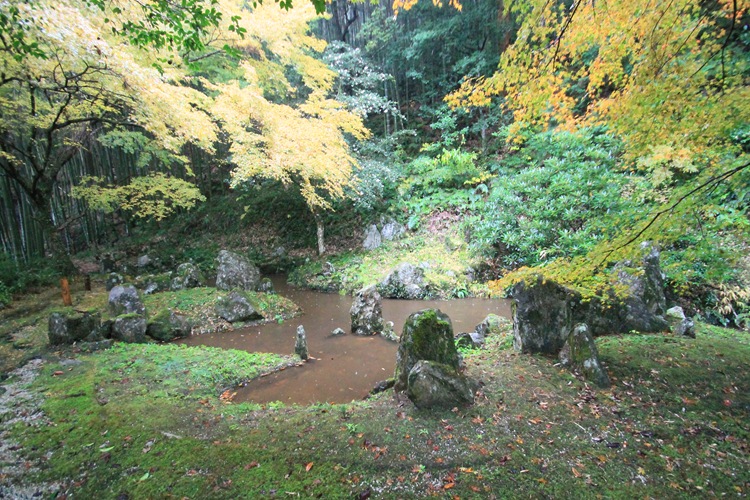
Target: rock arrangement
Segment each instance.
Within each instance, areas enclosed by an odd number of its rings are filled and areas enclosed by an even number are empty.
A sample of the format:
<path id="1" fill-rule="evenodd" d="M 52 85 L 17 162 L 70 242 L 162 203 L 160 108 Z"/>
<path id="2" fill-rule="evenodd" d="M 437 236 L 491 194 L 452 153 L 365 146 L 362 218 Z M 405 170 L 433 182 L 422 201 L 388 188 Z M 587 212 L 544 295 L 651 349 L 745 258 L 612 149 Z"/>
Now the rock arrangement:
<path id="1" fill-rule="evenodd" d="M 452 325 L 449 317 L 437 309 L 426 309 L 410 315 L 404 326 L 397 353 L 394 388 L 399 392 L 405 391 L 410 400 L 419 408 L 448 408 L 473 403 L 476 384 L 459 372 L 460 358 L 455 346 Z"/>
<path id="2" fill-rule="evenodd" d="M 673 308 L 667 311 L 663 277 L 659 264 L 659 251 L 648 243 L 642 247 L 643 256 L 640 267 L 635 268 L 631 262 L 623 262 L 615 266 L 616 283 L 626 288 L 626 294 L 617 296 L 613 291 L 606 305 L 597 299 L 585 303 L 579 293 L 538 275 L 534 279 L 516 284 L 511 291 L 513 318 L 514 348 L 525 353 L 539 353 L 559 355 L 565 364 L 600 386 L 609 386 L 609 379 L 599 361 L 593 337 L 598 335 L 624 333 L 635 330 L 643 332 L 656 332 L 670 330 L 676 335 L 694 336 L 692 321 L 686 317 L 680 308 Z"/>
<path id="3" fill-rule="evenodd" d="M 350 309 L 351 325 L 351 332 L 356 335 L 374 335 L 383 332 L 385 326 L 382 315 L 382 298 L 373 284 L 360 290 L 355 293 L 353 302 Z"/>
<path id="4" fill-rule="evenodd" d="M 381 246 L 383 241 L 390 241 L 400 238 L 406 231 L 406 227 L 392 219 L 381 218 L 380 223 L 380 229 L 377 224 L 372 224 L 365 230 L 365 237 L 362 246 L 364 250 L 373 250 Z"/>

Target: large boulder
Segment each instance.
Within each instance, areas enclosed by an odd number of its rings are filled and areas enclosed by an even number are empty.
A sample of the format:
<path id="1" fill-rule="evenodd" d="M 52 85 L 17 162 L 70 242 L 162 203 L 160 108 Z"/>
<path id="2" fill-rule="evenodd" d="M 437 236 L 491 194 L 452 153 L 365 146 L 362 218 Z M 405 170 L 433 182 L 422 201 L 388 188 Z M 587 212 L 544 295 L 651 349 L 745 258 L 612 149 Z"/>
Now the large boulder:
<path id="1" fill-rule="evenodd" d="M 240 289 L 245 290 L 256 290 L 260 282 L 260 271 L 255 265 L 246 258 L 238 254 L 225 250 L 221 250 L 217 258 L 218 263 L 217 268 L 216 288 L 224 290 Z"/>
<path id="2" fill-rule="evenodd" d="M 374 285 L 359 290 L 355 293 L 353 302 L 350 311 L 352 333 L 356 335 L 374 335 L 382 332 L 385 326 L 382 315 L 382 300 L 380 295 Z"/>
<path id="3" fill-rule="evenodd" d="M 129 314 L 133 313 L 141 315 L 145 315 L 146 310 L 136 288 L 131 285 L 117 285 L 110 291 L 108 301 L 108 309 L 113 316 L 119 316 L 125 314 Z"/>
<path id="4" fill-rule="evenodd" d="M 456 369 L 444 364 L 432 361 L 420 360 L 414 366 L 408 374 L 408 381 L 406 393 L 410 400 L 420 409 L 442 408 L 447 409 L 474 403 L 474 396 L 477 386 L 468 378 L 458 373 Z"/>
<path id="5" fill-rule="evenodd" d="M 672 333 L 677 336 L 685 336 L 695 338 L 695 326 L 692 319 L 686 317 L 682 308 L 678 306 L 676 306 L 666 310 L 665 317 L 669 324 Z"/>
<path id="6" fill-rule="evenodd" d="M 514 348 L 525 353 L 538 353 L 557 354 L 564 345 L 573 328 L 574 320 L 574 308 L 580 303 L 580 295 L 576 292 L 538 275 L 533 281 L 523 281 L 516 284 L 511 291 L 513 320 Z"/>
<path id="7" fill-rule="evenodd" d="M 427 295 L 424 286 L 424 270 L 420 267 L 415 266 L 409 263 L 401 263 L 386 276 L 377 286 L 378 290 L 384 297 L 393 298 L 418 300 L 423 298 Z"/>
<path id="8" fill-rule="evenodd" d="M 382 244 L 382 240 L 381 235 L 376 225 L 372 223 L 368 228 L 365 234 L 365 238 L 363 242 L 363 250 L 373 250 L 377 248 Z"/>
<path id="9" fill-rule="evenodd" d="M 407 387 L 409 374 L 413 367 L 421 360 L 432 361 L 445 365 L 457 371 L 459 367 L 459 355 L 454 342 L 452 323 L 447 315 L 436 309 L 426 309 L 411 314 L 405 323 L 400 340 L 397 354 L 395 376 L 396 380 L 395 391 L 404 391 Z"/>
<path id="10" fill-rule="evenodd" d="M 186 316 L 174 312 L 167 309 L 165 309 L 149 319 L 147 326 L 147 335 L 156 340 L 167 342 L 175 339 L 190 336 L 194 322 Z"/>
<path id="11" fill-rule="evenodd" d="M 198 266 L 192 263 L 184 263 L 179 265 L 170 282 L 170 289 L 174 291 L 203 286 L 205 284 L 205 280 Z"/>
<path id="12" fill-rule="evenodd" d="M 586 324 L 578 324 L 573 330 L 563 348 L 559 353 L 559 357 L 563 365 L 568 366 L 575 371 L 580 373 L 588 380 L 601 387 L 610 387 L 610 380 L 606 371 L 600 363 L 597 349 L 593 338 Z"/>
<path id="13" fill-rule="evenodd" d="M 66 345 L 81 341 L 97 341 L 102 339 L 101 318 L 99 313 L 80 312 L 72 311 L 67 313 L 57 312 L 51 314 L 48 321 L 48 337 L 51 345 Z"/>
<path id="14" fill-rule="evenodd" d="M 142 343 L 146 341 L 147 322 L 144 316 L 134 313 L 120 315 L 115 319 L 112 328 L 112 336 L 114 339 L 129 343 Z"/>
<path id="15" fill-rule="evenodd" d="M 248 321 L 262 319 L 262 315 L 258 312 L 258 308 L 256 307 L 245 293 L 235 290 L 224 296 L 218 298 L 215 307 L 216 314 L 220 317 L 231 323 L 243 321 Z"/>

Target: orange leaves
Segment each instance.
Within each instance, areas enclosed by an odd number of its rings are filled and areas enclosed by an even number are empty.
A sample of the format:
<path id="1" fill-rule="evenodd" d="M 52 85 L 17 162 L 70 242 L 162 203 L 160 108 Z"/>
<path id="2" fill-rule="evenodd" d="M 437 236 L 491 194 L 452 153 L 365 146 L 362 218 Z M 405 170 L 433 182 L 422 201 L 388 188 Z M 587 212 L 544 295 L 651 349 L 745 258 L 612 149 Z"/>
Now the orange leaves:
<path id="1" fill-rule="evenodd" d="M 306 472 L 308 472 L 313 468 L 314 462 L 310 462 L 306 464 L 305 468 Z"/>

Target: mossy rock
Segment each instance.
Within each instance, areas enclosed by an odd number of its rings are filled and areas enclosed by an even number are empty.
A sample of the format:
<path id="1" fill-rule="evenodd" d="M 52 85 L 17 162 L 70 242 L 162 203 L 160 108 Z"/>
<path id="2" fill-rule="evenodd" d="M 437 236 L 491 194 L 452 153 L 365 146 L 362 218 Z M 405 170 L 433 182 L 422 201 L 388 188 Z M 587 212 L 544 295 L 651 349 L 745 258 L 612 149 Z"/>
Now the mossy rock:
<path id="1" fill-rule="evenodd" d="M 71 309 L 67 311 L 54 312 L 50 315 L 48 325 L 48 337 L 51 345 L 64 345 L 86 340 L 89 341 L 101 340 L 100 328 L 101 322 L 101 316 L 99 313 L 81 312 L 74 311 Z"/>
<path id="2" fill-rule="evenodd" d="M 395 373 L 396 383 L 395 389 L 400 392 L 407 388 L 407 379 L 412 368 L 421 360 L 432 361 L 446 365 L 455 370 L 459 369 L 459 355 L 455 345 L 451 320 L 446 314 L 437 309 L 426 309 L 411 314 L 405 323 L 398 348 Z"/>
<path id="3" fill-rule="evenodd" d="M 407 397 L 420 409 L 430 409 L 435 408 L 450 409 L 455 407 L 468 405 L 474 403 L 474 393 L 477 387 L 476 383 L 459 373 L 453 367 L 437 362 L 420 360 L 408 373 Z"/>
<path id="4" fill-rule="evenodd" d="M 118 316 L 114 321 L 112 328 L 112 335 L 114 339 L 130 343 L 141 343 L 146 342 L 147 321 L 145 317 L 136 313 L 130 313 Z"/>
<path id="5" fill-rule="evenodd" d="M 485 337 L 493 335 L 499 335 L 503 333 L 507 330 L 509 324 L 508 320 L 500 316 L 493 314 L 489 314 L 482 322 L 475 327 L 475 331 L 482 336 Z"/>
<path id="6" fill-rule="evenodd" d="M 147 335 L 156 340 L 165 342 L 190 335 L 194 322 L 184 315 L 177 314 L 169 309 L 165 309 L 149 319 L 147 327 Z"/>
<path id="7" fill-rule="evenodd" d="M 235 290 L 226 295 L 219 298 L 216 303 L 215 310 L 216 314 L 220 317 L 231 323 L 243 321 L 248 321 L 262 319 L 263 316 L 258 312 L 259 308 L 251 299 L 247 294 L 238 290 Z"/>

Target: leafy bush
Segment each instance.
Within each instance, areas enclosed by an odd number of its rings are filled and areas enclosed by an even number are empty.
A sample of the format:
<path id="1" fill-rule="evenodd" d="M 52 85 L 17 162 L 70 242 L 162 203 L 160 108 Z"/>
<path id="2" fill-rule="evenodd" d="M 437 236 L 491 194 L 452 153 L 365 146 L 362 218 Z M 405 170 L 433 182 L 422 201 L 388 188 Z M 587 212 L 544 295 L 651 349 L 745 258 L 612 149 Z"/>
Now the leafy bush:
<path id="1" fill-rule="evenodd" d="M 59 272 L 55 269 L 54 262 L 49 259 L 41 258 L 32 259 L 26 263 L 19 264 L 15 262 L 8 256 L 4 254 L 0 256 L 0 284 L 9 291 L 7 293 L 14 293 L 23 291 L 33 287 L 47 286 L 56 282 L 59 277 Z"/>
<path id="2" fill-rule="evenodd" d="M 0 309 L 10 304 L 12 297 L 11 293 L 9 288 L 4 282 L 0 281 Z"/>
<path id="3" fill-rule="evenodd" d="M 630 182 L 626 175 L 614 171 L 620 148 L 618 142 L 607 135 L 588 130 L 582 133 L 553 132 L 536 135 L 503 165 L 499 165 L 492 169 L 498 176 L 493 180 L 487 202 L 479 208 L 479 215 L 467 224 L 473 230 L 472 244 L 486 253 L 500 256 L 507 266 L 537 265 L 561 256 L 572 256 L 586 253 L 605 233 L 606 225 L 602 218 L 611 211 L 618 212 L 629 202 L 622 198 L 623 189 Z"/>

